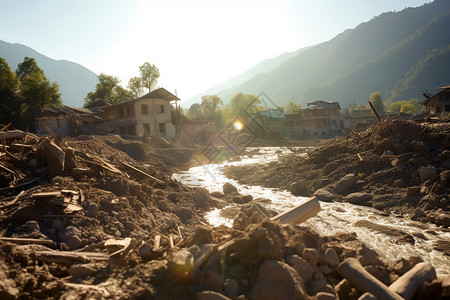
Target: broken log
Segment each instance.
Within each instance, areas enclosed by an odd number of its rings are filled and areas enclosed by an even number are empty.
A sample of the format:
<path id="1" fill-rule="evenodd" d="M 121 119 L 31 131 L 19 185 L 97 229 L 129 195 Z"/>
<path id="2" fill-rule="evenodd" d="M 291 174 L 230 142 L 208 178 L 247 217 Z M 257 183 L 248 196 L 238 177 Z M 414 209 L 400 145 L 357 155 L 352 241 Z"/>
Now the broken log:
<path id="1" fill-rule="evenodd" d="M 75 252 L 53 251 L 35 251 L 36 259 L 48 263 L 53 263 L 69 265 L 76 263 L 84 263 L 95 262 L 108 261 L 110 257 L 109 255 L 104 253 L 90 252 Z"/>
<path id="2" fill-rule="evenodd" d="M 54 246 L 55 244 L 56 243 L 51 240 L 41 239 L 27 238 L 23 238 L 5 237 L 0 237 L 0 240 L 5 242 L 9 242 L 17 244 L 30 244 L 49 245 Z"/>
<path id="3" fill-rule="evenodd" d="M 127 164 L 129 163 L 122 162 L 122 166 L 123 165 L 138 173 L 147 177 L 154 180 L 156 182 L 160 184 L 165 184 L 164 182 L 157 178 L 147 173 L 136 168 L 131 165 Z"/>
<path id="4" fill-rule="evenodd" d="M 316 215 L 321 209 L 320 204 L 316 197 L 312 197 L 303 203 L 295 207 L 272 218 L 272 220 L 277 220 L 283 223 L 296 224 L 304 222 L 310 218 Z"/>
<path id="5" fill-rule="evenodd" d="M 376 278 L 366 271 L 357 259 L 350 257 L 343 261 L 338 267 L 338 271 L 342 277 L 348 280 L 353 287 L 363 294 L 367 292 L 371 293 L 373 295 L 378 299 L 393 300 L 402 300 L 403 298 L 385 285 Z"/>
<path id="6" fill-rule="evenodd" d="M 420 286 L 426 282 L 429 282 L 436 278 L 436 272 L 434 268 L 430 263 L 426 262 L 422 262 L 417 264 L 410 270 L 403 275 L 388 287 L 397 293 L 407 300 L 412 299 L 417 290 Z"/>

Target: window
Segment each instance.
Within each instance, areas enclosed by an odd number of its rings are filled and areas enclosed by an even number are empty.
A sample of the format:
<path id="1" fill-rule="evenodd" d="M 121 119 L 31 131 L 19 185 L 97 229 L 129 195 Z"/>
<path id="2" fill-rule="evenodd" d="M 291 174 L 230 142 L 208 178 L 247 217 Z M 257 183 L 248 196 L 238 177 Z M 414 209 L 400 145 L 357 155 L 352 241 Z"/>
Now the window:
<path id="1" fill-rule="evenodd" d="M 120 109 L 119 107 L 119 116 L 120 118 L 124 118 L 124 110 L 122 106 Z"/>
<path id="2" fill-rule="evenodd" d="M 165 125 L 167 124 L 163 123 L 159 123 L 159 132 L 164 135 L 166 135 L 166 129 Z"/>
<path id="3" fill-rule="evenodd" d="M 165 109 L 164 105 L 160 105 L 160 112 L 162 115 L 165 111 Z"/>
<path id="4" fill-rule="evenodd" d="M 445 105 L 445 112 L 450 112 L 450 105 Z"/>
<path id="5" fill-rule="evenodd" d="M 133 106 L 127 106 L 127 116 L 133 116 Z"/>
<path id="6" fill-rule="evenodd" d="M 146 115 L 149 114 L 148 108 L 148 104 L 141 104 L 141 111 L 142 115 Z M 147 123 L 146 125 L 148 125 Z"/>
<path id="7" fill-rule="evenodd" d="M 144 133 L 148 133 L 149 135 L 150 131 L 150 124 L 143 124 L 144 129 Z"/>
<path id="8" fill-rule="evenodd" d="M 442 108 L 439 106 L 437 107 L 436 108 L 436 113 L 441 113 L 442 112 Z"/>
<path id="9" fill-rule="evenodd" d="M 133 125 L 129 125 L 126 127 L 127 133 L 128 135 L 132 135 L 132 136 L 136 135 L 135 128 L 135 126 Z"/>

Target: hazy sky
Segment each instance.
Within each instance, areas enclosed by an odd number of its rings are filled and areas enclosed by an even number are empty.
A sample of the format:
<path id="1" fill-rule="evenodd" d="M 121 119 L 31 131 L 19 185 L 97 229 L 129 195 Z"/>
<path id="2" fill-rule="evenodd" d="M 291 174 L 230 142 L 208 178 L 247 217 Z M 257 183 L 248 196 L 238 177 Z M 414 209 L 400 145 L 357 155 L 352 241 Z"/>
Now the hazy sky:
<path id="1" fill-rule="evenodd" d="M 177 93 L 182 100 L 239 74 L 263 60 L 307 46 L 327 41 L 346 29 L 357 27 L 359 23 L 368 21 L 383 12 L 418 6 L 431 1 L 423 0 L 266 0 L 160 0 L 15 0 L 0 0 L 0 39 L 7 42 L 24 44 L 53 59 L 64 59 L 79 63 L 97 73 L 104 73 L 119 77 L 125 87 L 130 77 L 137 76 L 139 66 L 148 61 L 158 67 L 161 75 L 158 85 Z"/>

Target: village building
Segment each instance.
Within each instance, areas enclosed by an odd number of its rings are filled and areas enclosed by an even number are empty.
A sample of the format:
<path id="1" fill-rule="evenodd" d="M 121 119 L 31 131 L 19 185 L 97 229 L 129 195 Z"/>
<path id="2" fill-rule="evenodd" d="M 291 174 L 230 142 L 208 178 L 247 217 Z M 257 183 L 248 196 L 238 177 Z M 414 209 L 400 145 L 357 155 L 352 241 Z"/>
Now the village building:
<path id="1" fill-rule="evenodd" d="M 350 121 L 350 127 L 354 128 L 357 124 L 368 121 L 374 121 L 375 119 L 373 112 L 370 108 L 362 108 L 356 109 L 351 110 L 349 121 Z"/>
<path id="2" fill-rule="evenodd" d="M 105 131 L 103 120 L 103 115 L 102 111 L 96 108 L 79 108 L 63 105 L 59 107 L 49 106 L 41 107 L 35 117 L 36 134 L 49 134 L 48 129 L 49 129 L 56 135 L 69 136 L 73 136 L 81 134 L 93 134 Z"/>
<path id="3" fill-rule="evenodd" d="M 424 94 L 427 99 L 426 99 L 420 103 L 424 106 L 424 112 L 428 114 L 434 115 L 438 114 L 438 115 L 444 112 L 450 112 L 450 85 L 445 86 L 437 88 L 441 91 L 433 95 Z"/>
<path id="4" fill-rule="evenodd" d="M 252 121 L 256 122 L 266 130 L 270 130 L 276 132 L 278 132 L 284 134 L 284 127 L 285 113 L 280 109 L 266 109 L 268 110 L 261 111 L 256 113 Z"/>
<path id="5" fill-rule="evenodd" d="M 104 117 L 109 133 L 121 134 L 135 136 L 154 135 L 169 139 L 174 138 L 177 134 L 177 129 L 172 118 L 172 112 L 173 108 L 172 103 L 180 100 L 179 98 L 163 88 L 158 88 L 139 98 L 129 101 L 105 107 L 103 107 Z"/>
<path id="6" fill-rule="evenodd" d="M 344 130 L 350 127 L 349 121 L 342 115 L 340 106 L 338 102 L 322 101 L 314 101 L 316 102 L 307 103 L 308 108 L 304 109 L 300 109 L 298 113 L 292 114 L 285 114 L 284 126 L 286 135 L 293 138 L 309 138 L 314 137 L 325 138 L 335 136 L 344 132 Z"/>

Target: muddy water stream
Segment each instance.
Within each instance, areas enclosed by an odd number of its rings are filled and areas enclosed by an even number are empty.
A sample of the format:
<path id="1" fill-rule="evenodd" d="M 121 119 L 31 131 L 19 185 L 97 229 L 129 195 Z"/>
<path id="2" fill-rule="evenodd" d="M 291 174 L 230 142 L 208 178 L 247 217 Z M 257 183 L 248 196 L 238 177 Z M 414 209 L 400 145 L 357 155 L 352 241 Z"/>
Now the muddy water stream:
<path id="1" fill-rule="evenodd" d="M 435 225 L 420 223 L 401 215 L 385 215 L 374 209 L 340 202 L 331 203 L 321 202 L 322 211 L 305 223 L 315 229 L 322 235 L 331 235 L 340 231 L 355 232 L 359 239 L 378 252 L 381 258 L 392 261 L 402 257 L 407 258 L 413 255 L 418 255 L 425 261 L 429 261 L 436 269 L 439 276 L 450 274 L 450 257 L 446 256 L 440 252 L 433 249 L 433 242 L 440 240 L 450 241 L 450 232 L 446 232 Z M 241 157 L 240 161 L 225 162 L 221 164 L 210 164 L 192 168 L 185 172 L 174 174 L 173 178 L 189 186 L 203 187 L 212 192 L 222 192 L 223 183 L 229 182 L 236 186 L 242 195 L 250 194 L 261 204 L 267 208 L 280 212 L 284 211 L 305 201 L 306 198 L 293 196 L 290 192 L 282 190 L 257 186 L 242 185 L 224 176 L 222 170 L 224 166 L 231 165 L 237 166 L 249 164 L 267 163 L 294 151 L 299 155 L 306 155 L 306 148 L 262 147 L 249 149 L 250 155 Z M 392 227 L 411 235 L 414 239 L 414 244 L 395 242 L 400 237 L 393 237 L 365 227 L 355 226 L 356 221 L 365 220 L 378 225 Z M 208 212 L 206 218 L 212 226 L 224 225 L 232 227 L 232 214 L 225 211 L 237 211 L 238 204 L 229 204 L 225 207 Z"/>

